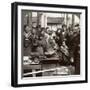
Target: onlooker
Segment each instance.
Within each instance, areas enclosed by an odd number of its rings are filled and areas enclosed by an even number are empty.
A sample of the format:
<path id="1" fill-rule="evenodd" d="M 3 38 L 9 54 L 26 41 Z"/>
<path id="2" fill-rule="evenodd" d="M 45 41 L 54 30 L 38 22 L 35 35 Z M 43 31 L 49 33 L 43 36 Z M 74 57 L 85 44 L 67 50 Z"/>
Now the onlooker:
<path id="1" fill-rule="evenodd" d="M 29 26 L 25 25 L 24 28 L 24 42 L 23 40 L 24 44 L 24 55 L 26 56 L 30 55 L 31 49 L 31 30 Z"/>

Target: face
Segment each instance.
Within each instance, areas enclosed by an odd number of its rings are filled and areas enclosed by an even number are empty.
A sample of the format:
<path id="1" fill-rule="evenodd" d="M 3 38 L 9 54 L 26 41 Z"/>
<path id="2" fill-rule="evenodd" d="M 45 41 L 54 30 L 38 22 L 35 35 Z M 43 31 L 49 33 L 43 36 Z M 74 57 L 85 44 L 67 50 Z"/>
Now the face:
<path id="1" fill-rule="evenodd" d="M 34 34 L 36 34 L 36 29 L 33 29 L 32 32 Z"/>
<path id="2" fill-rule="evenodd" d="M 62 30 L 58 30 L 58 33 L 62 32 L 60 31 Z"/>
<path id="3" fill-rule="evenodd" d="M 74 27 L 74 32 L 77 33 L 80 31 L 79 27 Z"/>
<path id="4" fill-rule="evenodd" d="M 72 35 L 73 35 L 73 31 L 70 31 L 69 34 Z"/>
<path id="5" fill-rule="evenodd" d="M 43 36 L 45 32 L 44 31 L 43 29 L 41 32 L 41 33 Z"/>
<path id="6" fill-rule="evenodd" d="M 26 26 L 25 31 L 28 33 L 30 30 L 29 26 Z"/>
<path id="7" fill-rule="evenodd" d="M 65 45 L 65 41 L 63 41 L 63 45 Z"/>
<path id="8" fill-rule="evenodd" d="M 50 35 L 54 34 L 53 33 L 53 31 L 49 30 L 48 33 Z"/>
<path id="9" fill-rule="evenodd" d="M 44 39 L 42 38 L 44 37 L 40 36 L 40 40 Z"/>
<path id="10" fill-rule="evenodd" d="M 63 30 L 66 31 L 66 27 L 63 27 Z"/>

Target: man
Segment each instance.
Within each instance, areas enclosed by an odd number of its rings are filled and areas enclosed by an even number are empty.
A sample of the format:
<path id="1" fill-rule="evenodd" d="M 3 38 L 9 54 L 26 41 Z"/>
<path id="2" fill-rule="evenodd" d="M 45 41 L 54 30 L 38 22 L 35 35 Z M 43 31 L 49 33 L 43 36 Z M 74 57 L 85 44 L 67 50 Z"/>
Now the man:
<path id="1" fill-rule="evenodd" d="M 70 59 L 71 65 L 75 66 L 75 74 L 80 74 L 80 31 L 79 24 L 78 24 L 74 26 L 73 30 L 72 30 L 67 34 L 66 39 L 67 39 L 66 43 L 69 48 L 69 49 L 70 57 L 69 55 Z"/>
<path id="2" fill-rule="evenodd" d="M 75 70 L 75 74 L 79 75 L 80 73 L 80 31 L 79 24 L 76 24 L 74 28 L 74 36 L 72 40 L 73 46 L 73 50 L 74 60 Z"/>
<path id="3" fill-rule="evenodd" d="M 65 39 L 68 32 L 67 27 L 64 23 L 62 26 L 62 33 L 63 39 Z"/>
<path id="4" fill-rule="evenodd" d="M 58 45 L 60 47 L 62 44 L 63 40 L 62 29 L 60 28 L 58 28 L 56 32 L 56 36 L 54 37 L 55 41 Z"/>
<path id="5" fill-rule="evenodd" d="M 44 53 L 46 49 L 47 44 L 46 46 L 46 41 L 44 33 L 44 28 L 41 28 L 41 31 L 38 35 L 37 33 L 38 38 L 33 38 L 34 43 L 33 41 L 32 43 L 33 47 L 32 45 L 32 51 L 35 56 L 41 57 L 42 56 L 43 58 L 44 54 Z"/>
<path id="6" fill-rule="evenodd" d="M 23 32 L 24 39 L 23 43 L 24 41 L 24 54 L 25 56 L 29 56 L 31 51 L 31 30 L 29 26 L 27 25 L 24 26 L 24 34 Z"/>

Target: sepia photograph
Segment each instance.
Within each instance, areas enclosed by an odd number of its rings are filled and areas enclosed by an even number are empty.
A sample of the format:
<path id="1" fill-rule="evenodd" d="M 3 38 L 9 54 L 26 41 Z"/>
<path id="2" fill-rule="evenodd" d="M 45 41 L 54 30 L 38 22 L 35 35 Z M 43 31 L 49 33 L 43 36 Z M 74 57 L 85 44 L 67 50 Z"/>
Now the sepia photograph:
<path id="1" fill-rule="evenodd" d="M 22 77 L 42 77 L 46 76 L 71 75 L 80 75 L 80 13 L 67 13 L 63 12 L 61 13 L 39 12 L 41 11 L 36 12 L 28 10 L 22 10 L 22 40 L 23 38 L 22 43 Z"/>
<path id="2" fill-rule="evenodd" d="M 48 85 L 61 84 L 78 83 L 87 82 L 87 7 L 81 6 L 58 5 L 50 4 L 43 4 L 27 3 L 23 3 L 17 2 L 12 4 L 12 65 L 12 79 L 11 77 L 12 82 L 12 86 L 27 86 Z"/>

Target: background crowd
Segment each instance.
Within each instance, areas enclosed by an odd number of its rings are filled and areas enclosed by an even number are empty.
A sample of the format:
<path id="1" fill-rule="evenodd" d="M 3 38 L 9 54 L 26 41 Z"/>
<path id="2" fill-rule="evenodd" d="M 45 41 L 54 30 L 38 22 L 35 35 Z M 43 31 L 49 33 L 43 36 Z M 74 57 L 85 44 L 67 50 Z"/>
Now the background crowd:
<path id="1" fill-rule="evenodd" d="M 39 26 L 30 28 L 28 25 L 24 25 L 24 30 L 23 37 L 24 35 L 23 42 L 24 51 L 23 55 L 25 56 L 29 56 L 29 57 L 31 61 L 32 62 L 36 63 L 40 63 L 40 60 L 45 59 L 52 57 L 59 58 L 60 64 L 61 65 L 71 65 L 75 66 L 75 74 L 80 74 L 80 28 L 79 24 L 74 25 L 74 27 L 71 26 L 73 25 L 71 25 L 67 27 L 67 25 L 63 24 L 61 28 L 57 28 L 57 30 L 56 31 L 52 30 L 51 31 L 49 27 L 47 27 L 45 28 L 40 26 L 39 24 Z"/>

